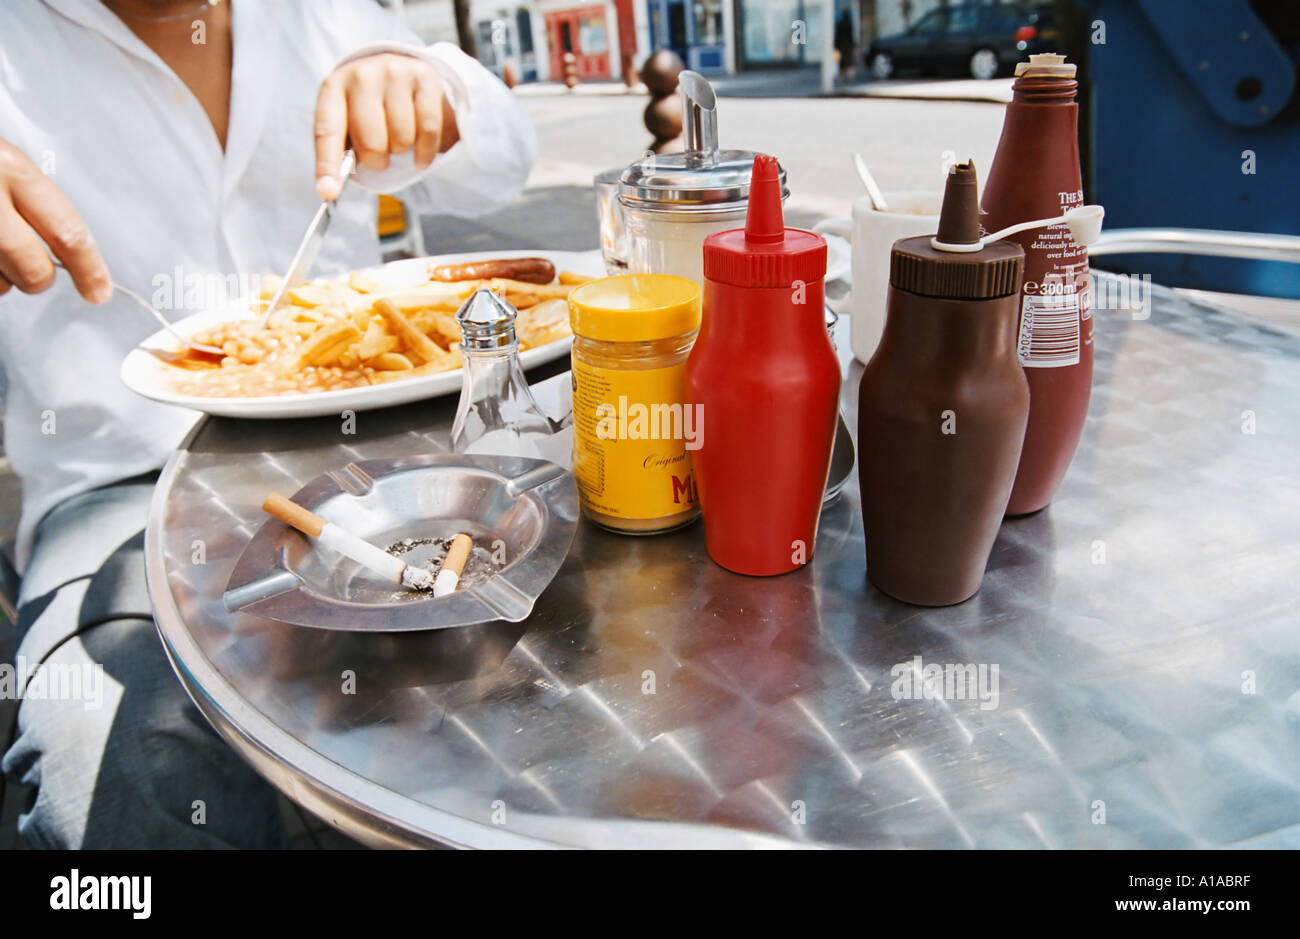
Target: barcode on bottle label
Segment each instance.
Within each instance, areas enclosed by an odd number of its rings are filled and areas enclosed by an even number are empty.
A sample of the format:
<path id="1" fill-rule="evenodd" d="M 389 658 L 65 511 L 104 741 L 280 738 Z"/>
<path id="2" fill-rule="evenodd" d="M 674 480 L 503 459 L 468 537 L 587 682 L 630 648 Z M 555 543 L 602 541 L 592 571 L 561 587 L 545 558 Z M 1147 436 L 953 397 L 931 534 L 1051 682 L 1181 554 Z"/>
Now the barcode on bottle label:
<path id="1" fill-rule="evenodd" d="M 1080 303 L 1078 294 L 1026 295 L 1023 299 L 1018 351 L 1022 365 L 1026 367 L 1060 367 L 1078 364 L 1080 360 Z"/>

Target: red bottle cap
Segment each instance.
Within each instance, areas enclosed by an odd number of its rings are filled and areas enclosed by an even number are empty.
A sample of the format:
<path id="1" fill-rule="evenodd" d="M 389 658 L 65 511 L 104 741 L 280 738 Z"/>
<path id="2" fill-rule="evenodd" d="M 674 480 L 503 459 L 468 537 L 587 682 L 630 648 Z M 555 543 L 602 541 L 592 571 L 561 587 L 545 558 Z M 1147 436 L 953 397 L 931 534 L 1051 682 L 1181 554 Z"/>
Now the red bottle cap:
<path id="1" fill-rule="evenodd" d="M 706 238 L 703 249 L 703 270 L 706 279 L 733 286 L 755 288 L 792 287 L 797 280 L 806 283 L 824 280 L 827 264 L 827 245 L 822 237 L 811 232 L 784 226 L 778 163 L 774 157 L 760 154 L 754 157 L 750 185 L 746 227 L 713 234 Z"/>

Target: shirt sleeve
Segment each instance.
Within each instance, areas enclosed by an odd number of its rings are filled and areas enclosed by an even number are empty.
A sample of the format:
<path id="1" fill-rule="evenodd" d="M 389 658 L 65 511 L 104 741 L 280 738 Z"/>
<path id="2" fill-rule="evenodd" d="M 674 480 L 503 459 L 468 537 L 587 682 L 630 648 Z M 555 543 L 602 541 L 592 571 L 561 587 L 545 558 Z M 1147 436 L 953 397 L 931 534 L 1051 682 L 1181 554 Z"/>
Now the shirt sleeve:
<path id="1" fill-rule="evenodd" d="M 423 47 L 414 33 L 371 0 L 345 0 L 341 16 L 333 17 L 334 29 L 344 29 L 364 43 L 341 58 L 334 67 L 362 57 L 387 52 L 421 57 L 438 72 L 457 122 L 460 138 L 450 150 L 437 156 L 429 168 L 422 172 L 415 167 L 413 152 L 392 155 L 386 171 L 359 168 L 353 181 L 370 191 L 390 193 L 399 191 L 410 209 L 469 218 L 489 213 L 508 205 L 522 190 L 537 154 L 537 136 L 528 115 L 517 97 L 479 62 L 445 41 Z"/>

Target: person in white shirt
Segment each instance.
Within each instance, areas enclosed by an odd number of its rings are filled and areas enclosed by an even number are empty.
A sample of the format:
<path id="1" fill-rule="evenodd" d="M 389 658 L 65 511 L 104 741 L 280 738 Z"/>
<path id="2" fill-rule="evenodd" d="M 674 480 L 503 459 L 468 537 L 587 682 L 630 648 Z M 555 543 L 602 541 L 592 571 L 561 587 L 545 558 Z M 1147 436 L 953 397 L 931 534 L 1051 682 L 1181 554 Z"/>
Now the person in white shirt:
<path id="1" fill-rule="evenodd" d="M 120 360 L 157 325 L 111 289 L 110 278 L 146 297 L 185 298 L 187 285 L 284 271 L 320 199 L 340 199 L 315 274 L 378 263 L 376 192 L 399 191 L 409 210 L 473 217 L 501 208 L 519 193 L 536 154 L 536 135 L 516 98 L 477 62 L 445 42 L 426 47 L 373 0 L 30 0 L 0 5 L 0 359 L 6 377 L 5 448 L 24 488 L 18 540 L 20 663 L 101 664 L 107 672 L 102 703 L 24 698 L 3 771 L 37 791 L 18 828 L 29 844 L 51 847 L 253 846 L 283 844 L 275 794 L 209 729 L 180 689 L 154 633 L 144 586 L 141 533 L 156 471 L 195 421 L 196 414 L 137 398 L 118 381 Z M 342 193 L 337 173 L 346 145 L 358 155 L 356 182 Z"/>

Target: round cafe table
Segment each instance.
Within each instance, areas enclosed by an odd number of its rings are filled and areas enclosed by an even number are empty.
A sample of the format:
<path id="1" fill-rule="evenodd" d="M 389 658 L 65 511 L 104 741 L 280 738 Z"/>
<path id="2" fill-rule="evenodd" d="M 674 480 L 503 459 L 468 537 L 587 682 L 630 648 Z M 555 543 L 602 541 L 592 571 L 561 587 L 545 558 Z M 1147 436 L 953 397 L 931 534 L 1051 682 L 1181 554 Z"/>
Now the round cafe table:
<path id="1" fill-rule="evenodd" d="M 885 597 L 866 582 L 862 526 L 854 483 L 825 507 L 812 563 L 795 574 L 761 580 L 729 574 L 707 559 L 700 525 L 656 538 L 621 537 L 581 524 L 569 557 L 527 621 L 400 635 L 327 632 L 225 611 L 221 596 L 236 559 L 264 519 L 259 506 L 267 490 L 292 492 L 314 476 L 354 461 L 445 450 L 455 397 L 357 416 L 356 434 L 342 435 L 340 419 L 202 422 L 164 468 L 147 528 L 147 570 L 160 636 L 189 695 L 226 740 L 290 798 L 367 845 L 658 847 L 833 846 L 878 847 L 1300 847 L 1300 332 L 1156 289 L 1149 318 L 1097 311 L 1095 387 L 1085 435 L 1067 478 L 1048 510 L 1003 524 L 979 595 L 943 610 L 912 607 Z M 925 695 L 927 665 L 957 677 L 939 698 Z M 845 378 L 844 415 L 853 427 L 858 365 Z"/>

